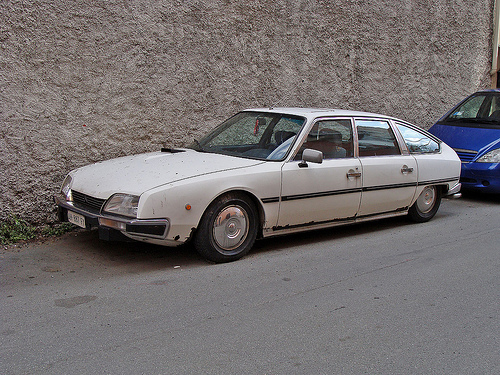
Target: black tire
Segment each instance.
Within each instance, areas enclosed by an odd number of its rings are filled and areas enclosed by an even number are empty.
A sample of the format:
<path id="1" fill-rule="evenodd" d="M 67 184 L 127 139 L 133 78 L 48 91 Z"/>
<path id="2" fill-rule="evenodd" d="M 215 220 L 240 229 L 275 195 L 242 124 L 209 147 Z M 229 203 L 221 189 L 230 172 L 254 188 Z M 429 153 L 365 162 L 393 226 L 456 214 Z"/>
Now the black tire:
<path id="1" fill-rule="evenodd" d="M 409 209 L 408 215 L 412 221 L 420 223 L 429 221 L 430 219 L 434 217 L 439 208 L 441 201 L 441 191 L 439 187 L 433 186 L 426 186 L 415 202 Z"/>
<path id="2" fill-rule="evenodd" d="M 218 263 L 228 262 L 238 260 L 249 252 L 253 245 L 256 239 L 259 226 L 259 218 L 257 210 L 252 201 L 243 194 L 235 193 L 228 193 L 218 198 L 208 207 L 201 220 L 194 239 L 194 244 L 197 251 L 202 257 L 210 261 Z"/>

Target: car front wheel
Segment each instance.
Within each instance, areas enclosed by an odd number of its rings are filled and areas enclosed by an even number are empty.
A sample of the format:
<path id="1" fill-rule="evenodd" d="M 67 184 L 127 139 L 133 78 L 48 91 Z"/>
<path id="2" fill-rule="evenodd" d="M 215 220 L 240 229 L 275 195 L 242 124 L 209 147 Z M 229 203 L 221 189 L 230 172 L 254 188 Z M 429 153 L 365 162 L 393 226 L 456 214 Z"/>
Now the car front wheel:
<path id="1" fill-rule="evenodd" d="M 435 186 L 426 186 L 415 202 L 410 208 L 408 214 L 411 219 L 416 222 L 425 222 L 430 220 L 435 215 L 439 208 L 441 200 L 441 194 L 440 189 Z"/>
<path id="2" fill-rule="evenodd" d="M 202 218 L 194 240 L 195 247 L 199 254 L 206 259 L 217 263 L 228 262 L 239 259 L 248 253 L 254 243 L 257 236 L 258 228 L 258 214 L 254 204 L 244 194 L 230 193 L 216 199 L 208 208 Z"/>

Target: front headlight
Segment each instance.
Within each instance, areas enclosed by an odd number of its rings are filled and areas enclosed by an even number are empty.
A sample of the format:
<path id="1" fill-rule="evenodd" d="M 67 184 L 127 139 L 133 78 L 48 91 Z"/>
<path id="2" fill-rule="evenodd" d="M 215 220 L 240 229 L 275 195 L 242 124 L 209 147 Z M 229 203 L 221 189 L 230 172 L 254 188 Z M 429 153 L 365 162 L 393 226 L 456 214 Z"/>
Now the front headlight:
<path id="1" fill-rule="evenodd" d="M 71 194 L 72 177 L 69 175 L 67 175 L 62 184 L 61 189 L 61 193 L 65 195 L 66 201 L 71 202 L 72 202 L 72 192 Z"/>
<path id="2" fill-rule="evenodd" d="M 478 159 L 477 158 L 476 162 L 483 163 L 500 163 L 500 149 L 496 149 L 487 153 Z"/>
<path id="3" fill-rule="evenodd" d="M 119 215 L 137 218 L 137 213 L 139 198 L 139 196 L 124 194 L 119 193 L 112 196 L 107 202 L 104 207 L 104 212 L 112 214 Z"/>

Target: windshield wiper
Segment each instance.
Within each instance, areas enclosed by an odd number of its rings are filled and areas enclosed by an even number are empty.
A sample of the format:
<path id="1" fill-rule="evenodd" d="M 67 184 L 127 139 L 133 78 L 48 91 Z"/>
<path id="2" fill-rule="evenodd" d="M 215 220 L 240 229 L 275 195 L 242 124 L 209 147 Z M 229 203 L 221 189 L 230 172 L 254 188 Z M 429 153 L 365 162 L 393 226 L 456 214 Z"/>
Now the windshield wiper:
<path id="1" fill-rule="evenodd" d="M 197 151 L 203 152 L 205 151 L 198 140 L 197 139 L 193 139 L 193 143 L 188 147 Z"/>

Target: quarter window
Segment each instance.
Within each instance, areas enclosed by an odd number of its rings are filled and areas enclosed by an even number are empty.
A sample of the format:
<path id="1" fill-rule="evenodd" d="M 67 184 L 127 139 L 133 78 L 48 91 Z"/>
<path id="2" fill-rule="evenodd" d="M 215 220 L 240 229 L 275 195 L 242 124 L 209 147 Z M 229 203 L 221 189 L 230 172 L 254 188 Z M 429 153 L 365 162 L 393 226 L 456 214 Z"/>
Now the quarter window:
<path id="1" fill-rule="evenodd" d="M 414 154 L 429 153 L 434 153 L 439 152 L 440 148 L 439 144 L 424 133 L 406 125 L 399 123 L 395 123 L 398 129 L 403 137 L 406 144 L 410 153 Z"/>
<path id="2" fill-rule="evenodd" d="M 400 150 L 395 136 L 388 122 L 381 120 L 356 120 L 356 125 L 358 134 L 359 154 L 360 157 L 367 156 L 394 155 L 400 155 Z"/>

